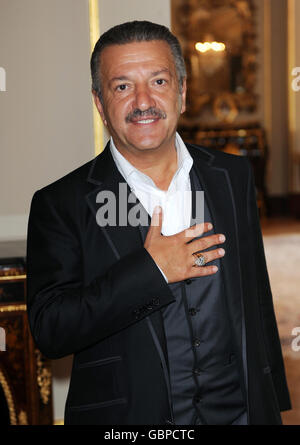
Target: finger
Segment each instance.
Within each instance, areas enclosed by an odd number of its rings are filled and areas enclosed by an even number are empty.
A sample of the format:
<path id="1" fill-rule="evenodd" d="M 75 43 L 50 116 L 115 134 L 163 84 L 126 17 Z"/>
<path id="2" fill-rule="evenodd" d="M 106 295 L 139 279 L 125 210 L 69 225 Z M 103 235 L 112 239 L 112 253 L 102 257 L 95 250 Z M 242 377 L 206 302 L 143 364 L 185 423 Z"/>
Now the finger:
<path id="1" fill-rule="evenodd" d="M 203 255 L 205 260 L 205 264 L 209 263 L 210 262 L 219 258 L 222 258 L 225 254 L 225 250 L 222 248 L 218 248 L 220 249 L 210 250 L 212 251 L 201 252 L 201 255 Z M 196 255 L 192 255 L 191 262 L 191 266 L 195 267 L 199 267 L 199 266 L 195 265 Z M 200 267 L 204 267 L 205 266 L 201 266 Z"/>
<path id="2" fill-rule="evenodd" d="M 199 239 L 193 241 L 187 245 L 190 254 L 192 254 L 196 252 L 201 252 L 206 249 L 208 248 L 225 242 L 225 236 L 222 234 L 218 234 L 216 235 L 206 236 Z"/>
<path id="3" fill-rule="evenodd" d="M 212 275 L 218 272 L 218 267 L 214 265 L 212 266 L 194 267 L 191 268 L 191 272 L 189 274 L 189 278 L 199 277 L 204 276 Z"/>
<path id="4" fill-rule="evenodd" d="M 212 230 L 213 227 L 211 223 L 205 222 L 203 223 L 197 224 L 184 230 L 178 234 L 178 235 L 182 237 L 185 243 L 192 240 L 193 239 L 202 235 L 202 234 Z"/>

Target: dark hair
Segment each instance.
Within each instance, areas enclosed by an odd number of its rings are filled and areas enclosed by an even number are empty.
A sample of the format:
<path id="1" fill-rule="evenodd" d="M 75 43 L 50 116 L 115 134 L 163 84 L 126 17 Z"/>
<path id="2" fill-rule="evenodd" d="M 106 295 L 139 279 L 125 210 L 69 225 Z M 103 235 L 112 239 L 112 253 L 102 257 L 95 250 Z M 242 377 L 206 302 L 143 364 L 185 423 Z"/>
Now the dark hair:
<path id="1" fill-rule="evenodd" d="M 101 36 L 97 42 L 92 53 L 90 65 L 91 65 L 92 88 L 98 95 L 101 101 L 102 99 L 101 90 L 100 67 L 100 58 L 102 50 L 111 45 L 118 45 L 136 42 L 141 42 L 157 40 L 165 41 L 169 46 L 173 55 L 180 88 L 182 88 L 184 78 L 186 77 L 186 69 L 180 45 L 178 40 L 170 31 L 167 27 L 147 21 L 131 21 L 112 27 Z"/>

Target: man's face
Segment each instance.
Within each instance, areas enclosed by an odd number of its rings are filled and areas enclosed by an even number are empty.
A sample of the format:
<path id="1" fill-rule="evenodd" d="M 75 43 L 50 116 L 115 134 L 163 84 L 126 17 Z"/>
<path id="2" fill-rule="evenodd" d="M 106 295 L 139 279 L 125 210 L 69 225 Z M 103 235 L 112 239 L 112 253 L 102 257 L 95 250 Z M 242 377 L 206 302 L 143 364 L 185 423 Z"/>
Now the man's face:
<path id="1" fill-rule="evenodd" d="M 101 58 L 101 81 L 103 104 L 94 92 L 95 103 L 104 123 L 107 127 L 119 151 L 123 153 L 128 150 L 136 154 L 141 151 L 174 148 L 174 137 L 179 117 L 185 110 L 186 85 L 185 80 L 181 93 L 177 76 L 173 57 L 169 45 L 163 41 L 152 41 L 148 42 L 135 42 L 127 44 L 109 46 L 102 51 Z"/>

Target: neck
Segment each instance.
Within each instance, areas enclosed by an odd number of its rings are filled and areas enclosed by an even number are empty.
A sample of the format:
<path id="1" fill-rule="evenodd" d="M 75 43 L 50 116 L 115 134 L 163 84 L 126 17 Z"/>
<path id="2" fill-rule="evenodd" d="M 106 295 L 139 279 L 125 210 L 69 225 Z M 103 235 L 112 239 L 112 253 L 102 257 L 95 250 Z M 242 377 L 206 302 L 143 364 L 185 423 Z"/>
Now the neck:
<path id="1" fill-rule="evenodd" d="M 173 144 L 165 148 L 142 150 L 137 151 L 121 150 L 117 148 L 124 157 L 137 169 L 148 176 L 153 180 L 157 187 L 163 190 L 167 190 L 172 179 L 177 169 L 177 154 L 174 140 Z"/>

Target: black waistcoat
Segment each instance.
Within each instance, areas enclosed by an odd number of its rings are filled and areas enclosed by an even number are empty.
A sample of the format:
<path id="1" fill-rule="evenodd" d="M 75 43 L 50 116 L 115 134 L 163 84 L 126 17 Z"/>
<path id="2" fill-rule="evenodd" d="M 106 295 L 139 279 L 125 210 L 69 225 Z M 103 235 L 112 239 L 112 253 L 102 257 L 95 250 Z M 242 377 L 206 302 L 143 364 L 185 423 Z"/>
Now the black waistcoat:
<path id="1" fill-rule="evenodd" d="M 232 342 L 231 331 L 225 301 L 224 289 L 220 268 L 220 260 L 216 260 L 210 263 L 219 266 L 219 271 L 214 275 L 168 284 L 176 300 L 162 310 L 168 353 L 172 404 L 175 423 L 183 425 L 202 424 L 231 424 L 242 415 L 246 408 L 241 389 L 239 372 Z M 192 191 L 202 190 L 198 177 L 192 167 L 190 175 Z M 210 212 L 204 198 L 204 208 L 205 222 L 211 222 Z M 142 238 L 145 238 L 148 227 L 141 227 Z M 193 214 L 195 214 L 195 203 L 193 199 Z M 226 255 L 221 261 L 226 261 Z"/>

